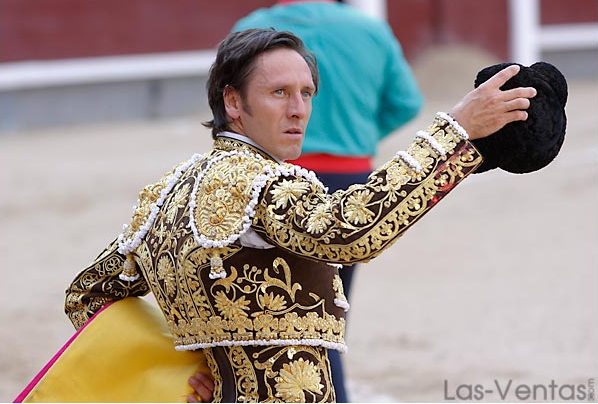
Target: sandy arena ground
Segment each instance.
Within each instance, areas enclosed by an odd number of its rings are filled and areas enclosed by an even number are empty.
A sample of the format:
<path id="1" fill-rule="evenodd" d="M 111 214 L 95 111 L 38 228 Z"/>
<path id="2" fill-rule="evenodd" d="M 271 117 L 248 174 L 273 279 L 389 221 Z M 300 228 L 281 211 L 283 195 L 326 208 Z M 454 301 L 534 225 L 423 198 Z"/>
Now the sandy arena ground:
<path id="1" fill-rule="evenodd" d="M 484 394 L 485 401 L 501 401 L 496 383 L 503 387 L 512 382 L 506 400 L 517 401 L 514 390 L 521 384 L 593 385 L 598 375 L 598 213 L 598 112 L 598 80 L 571 80 L 568 107 L 569 126 L 566 141 L 559 158 L 550 166 L 534 174 L 518 176 L 496 171 L 471 177 L 385 254 L 359 271 L 351 303 L 346 362 L 349 385 L 353 400 L 365 402 L 404 401 L 443 401 L 467 392 L 467 385 L 479 384 L 494 392 Z M 207 151 L 211 141 L 198 116 L 174 120 L 33 131 L 0 137 L 0 266 L 2 270 L 0 328 L 0 401 L 10 401 L 74 331 L 62 312 L 65 287 L 78 272 L 119 232 L 141 187 L 193 153 Z M 475 73 L 483 66 L 496 62 L 468 49 L 452 49 L 425 55 L 414 66 L 427 100 L 426 107 L 418 119 L 382 144 L 378 161 L 382 162 L 408 143 L 416 129 L 426 126 L 435 110 L 448 110 L 471 86 Z M 556 388 L 556 401 L 566 401 L 570 390 Z"/>

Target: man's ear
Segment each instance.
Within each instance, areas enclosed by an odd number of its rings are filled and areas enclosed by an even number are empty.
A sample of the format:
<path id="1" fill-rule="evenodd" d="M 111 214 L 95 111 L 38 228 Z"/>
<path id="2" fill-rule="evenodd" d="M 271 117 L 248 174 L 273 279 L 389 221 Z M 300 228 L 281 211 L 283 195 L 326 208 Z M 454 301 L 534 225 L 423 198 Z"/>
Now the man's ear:
<path id="1" fill-rule="evenodd" d="M 235 120 L 239 118 L 242 106 L 242 100 L 239 91 L 230 86 L 225 86 L 223 93 L 223 98 L 224 102 L 225 110 L 227 114 L 231 120 Z"/>

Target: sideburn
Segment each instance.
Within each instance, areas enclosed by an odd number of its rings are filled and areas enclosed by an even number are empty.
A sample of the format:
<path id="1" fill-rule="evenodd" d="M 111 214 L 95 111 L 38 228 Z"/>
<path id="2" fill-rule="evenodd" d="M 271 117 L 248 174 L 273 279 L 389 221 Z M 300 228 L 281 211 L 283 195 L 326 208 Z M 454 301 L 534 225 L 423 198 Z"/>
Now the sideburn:
<path id="1" fill-rule="evenodd" d="M 244 89 L 241 89 L 239 93 L 240 93 L 241 99 L 243 104 L 242 108 L 244 112 L 248 114 L 249 116 L 253 116 L 252 114 L 252 110 L 247 100 L 247 98 Z"/>

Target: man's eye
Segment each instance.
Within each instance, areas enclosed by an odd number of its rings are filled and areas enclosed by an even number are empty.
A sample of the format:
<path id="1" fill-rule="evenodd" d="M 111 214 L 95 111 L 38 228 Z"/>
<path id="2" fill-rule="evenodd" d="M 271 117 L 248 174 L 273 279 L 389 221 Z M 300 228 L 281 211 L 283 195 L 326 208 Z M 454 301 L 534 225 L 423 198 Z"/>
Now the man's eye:
<path id="1" fill-rule="evenodd" d="M 276 91 L 275 89 L 273 93 L 276 95 L 284 95 L 284 90 L 282 89 L 277 89 Z"/>
<path id="2" fill-rule="evenodd" d="M 313 97 L 313 92 L 309 91 L 304 91 L 302 94 L 304 98 L 309 98 Z"/>

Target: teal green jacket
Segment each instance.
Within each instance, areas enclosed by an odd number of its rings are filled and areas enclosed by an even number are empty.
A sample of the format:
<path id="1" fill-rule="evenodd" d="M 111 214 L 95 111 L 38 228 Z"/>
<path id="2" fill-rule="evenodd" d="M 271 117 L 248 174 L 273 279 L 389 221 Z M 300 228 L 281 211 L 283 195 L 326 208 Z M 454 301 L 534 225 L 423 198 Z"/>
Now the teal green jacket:
<path id="1" fill-rule="evenodd" d="M 400 45 L 385 22 L 368 17 L 350 6 L 334 2 L 301 2 L 285 5 L 280 5 L 257 10 L 237 22 L 232 31 L 253 28 L 271 28 L 290 31 L 301 38 L 317 58 L 320 75 L 320 89 L 313 102 L 313 110 L 303 146 L 303 153 L 324 153 L 343 156 L 374 156 L 380 140 L 416 116 L 422 105 L 423 99 L 411 70 L 403 56 Z"/>

